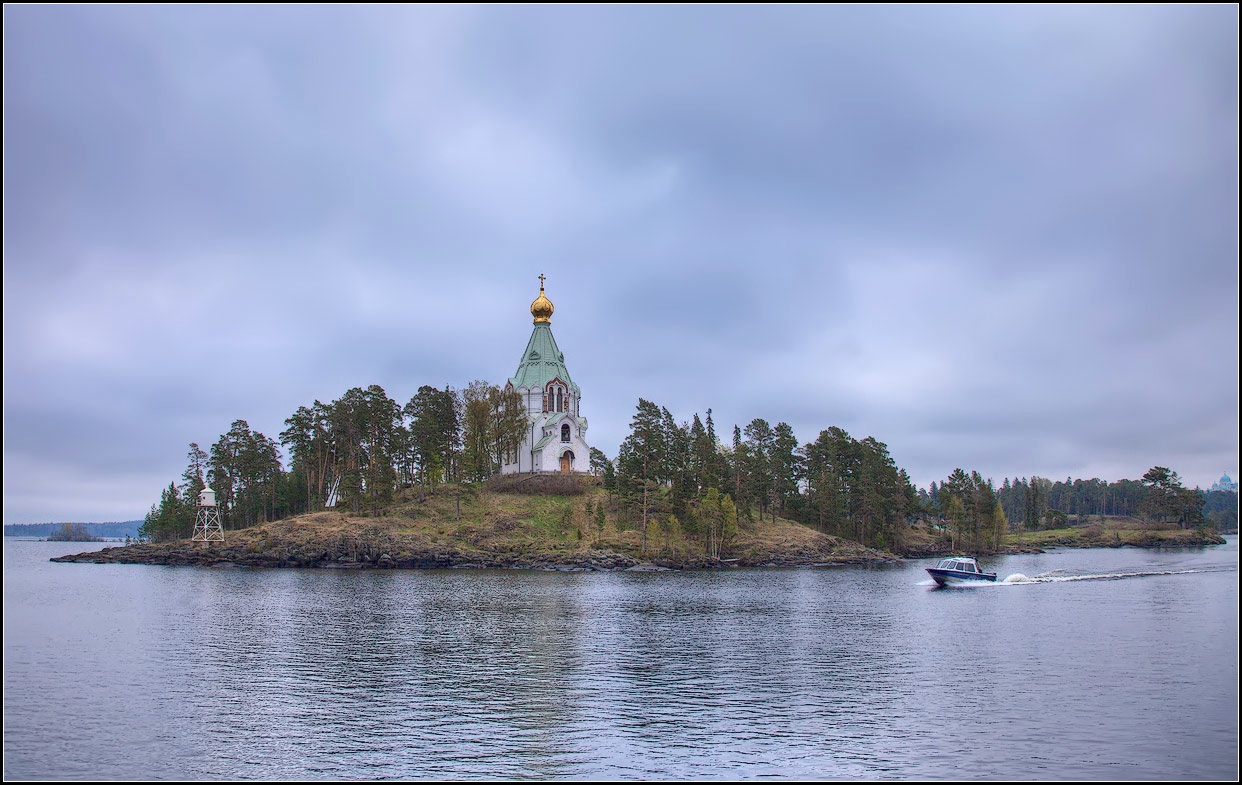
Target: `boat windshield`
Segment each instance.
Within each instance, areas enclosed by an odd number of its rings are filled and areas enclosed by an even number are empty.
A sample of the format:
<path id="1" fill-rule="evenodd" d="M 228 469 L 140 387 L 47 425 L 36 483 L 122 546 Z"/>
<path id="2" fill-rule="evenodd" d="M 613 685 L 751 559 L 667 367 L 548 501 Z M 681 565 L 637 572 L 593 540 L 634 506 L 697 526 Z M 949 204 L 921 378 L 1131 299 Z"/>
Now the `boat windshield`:
<path id="1" fill-rule="evenodd" d="M 971 561 L 952 558 L 948 558 L 940 561 L 937 566 L 938 569 L 952 570 L 962 572 L 977 573 L 981 572 L 975 562 Z"/>

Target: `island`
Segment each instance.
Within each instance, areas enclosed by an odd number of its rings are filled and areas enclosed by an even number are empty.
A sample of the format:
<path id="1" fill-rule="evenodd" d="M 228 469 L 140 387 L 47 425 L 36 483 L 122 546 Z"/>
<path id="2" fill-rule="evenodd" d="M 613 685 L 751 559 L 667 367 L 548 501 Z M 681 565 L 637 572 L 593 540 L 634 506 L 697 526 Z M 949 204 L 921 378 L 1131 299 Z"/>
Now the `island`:
<path id="1" fill-rule="evenodd" d="M 740 521 L 735 532 L 713 553 L 710 537 L 669 528 L 667 518 L 648 520 L 645 542 L 641 524 L 607 509 L 607 494 L 599 490 L 571 495 L 530 495 L 463 486 L 442 486 L 434 492 L 421 493 L 392 513 L 378 516 L 337 510 L 321 511 L 225 532 L 224 543 L 195 542 L 189 539 L 140 543 L 53 558 L 56 562 L 358 569 L 506 568 L 571 571 L 856 564 L 894 561 L 899 557 L 786 520 Z"/>
<path id="2" fill-rule="evenodd" d="M 87 530 L 85 524 L 67 522 L 61 524 L 57 529 L 47 536 L 47 541 L 86 542 L 103 542 L 104 538 L 91 535 Z"/>
<path id="3" fill-rule="evenodd" d="M 552 305 L 541 273 L 527 341 L 513 374 L 500 385 L 477 379 L 460 390 L 423 384 L 403 406 L 377 384 L 349 389 L 337 400 L 297 408 L 279 435 L 289 461 L 282 464 L 279 444 L 239 418 L 208 452 L 192 441 L 181 483 L 171 482 L 143 521 L 141 543 L 62 557 L 57 561 L 354 568 L 430 568 L 655 569 L 875 563 L 913 557 L 1038 552 L 1047 546 L 1183 546 L 1223 543 L 1216 530 L 1237 526 L 1237 491 L 1187 489 L 1171 468 L 1154 466 L 1137 482 L 1006 477 L 998 489 L 992 479 L 957 466 L 942 482 L 918 489 L 882 442 L 870 435 L 858 440 L 838 426 L 823 427 L 812 441 L 801 444 L 790 424 L 757 418 L 719 433 L 711 409 L 680 422 L 669 409 L 640 396 L 614 460 L 590 444 L 582 393 L 551 330 Z"/>
<path id="4" fill-rule="evenodd" d="M 845 565 L 894 562 L 900 559 L 934 557 L 970 550 L 933 522 L 915 521 L 907 526 L 897 547 L 881 548 L 825 533 L 778 516 L 739 518 L 719 531 L 690 530 L 668 515 L 649 515 L 644 532 L 643 520 L 615 504 L 609 493 L 589 477 L 576 478 L 568 489 L 563 483 L 549 493 L 518 477 L 481 484 L 445 484 L 433 489 L 405 489 L 392 509 L 376 516 L 362 511 L 326 510 L 226 531 L 224 543 L 195 542 L 188 538 L 139 543 L 53 558 L 55 562 L 352 569 L 388 569 L 485 568 L 577 571 Z M 1110 523 L 1131 528 L 1107 528 L 1099 523 L 1060 530 L 1012 534 L 987 553 L 1032 553 L 1051 547 L 1189 546 L 1224 543 L 1217 533 L 1203 530 L 1155 530 L 1136 520 Z"/>

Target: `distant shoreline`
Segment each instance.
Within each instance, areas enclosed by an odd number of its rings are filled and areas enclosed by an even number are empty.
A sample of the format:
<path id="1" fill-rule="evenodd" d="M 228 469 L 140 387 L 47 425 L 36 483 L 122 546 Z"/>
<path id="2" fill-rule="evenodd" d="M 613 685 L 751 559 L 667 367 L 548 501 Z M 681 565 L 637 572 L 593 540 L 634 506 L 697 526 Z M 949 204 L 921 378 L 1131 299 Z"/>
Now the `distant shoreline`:
<path id="1" fill-rule="evenodd" d="M 56 540 L 45 537 L 19 536 L 9 535 L 4 535 L 4 540 L 17 541 L 40 542 L 70 542 L 72 541 Z M 109 538 L 105 537 L 91 541 L 104 543 L 113 542 L 124 543 L 126 538 Z"/>
<path id="2" fill-rule="evenodd" d="M 4 524 L 4 537 L 24 537 L 47 538 L 55 533 L 67 524 L 82 527 L 87 534 L 109 540 L 123 540 L 127 536 L 135 539 L 144 521 L 140 520 L 117 522 L 87 522 L 81 523 L 69 522 L 18 524 Z"/>

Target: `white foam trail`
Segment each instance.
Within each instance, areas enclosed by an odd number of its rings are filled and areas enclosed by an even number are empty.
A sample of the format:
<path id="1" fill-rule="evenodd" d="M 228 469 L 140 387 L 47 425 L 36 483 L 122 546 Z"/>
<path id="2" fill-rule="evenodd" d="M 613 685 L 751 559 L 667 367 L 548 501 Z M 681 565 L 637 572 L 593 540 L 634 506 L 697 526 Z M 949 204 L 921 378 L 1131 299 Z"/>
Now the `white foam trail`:
<path id="1" fill-rule="evenodd" d="M 1032 577 L 1019 573 L 1012 574 L 1003 580 L 1000 585 L 1017 585 L 1043 583 L 1054 583 L 1091 580 L 1115 580 L 1129 578 L 1193 574 L 1220 571 L 1212 568 L 1200 569 L 1195 569 L 1136 571 L 1090 574 L 1072 574 L 1065 570 L 1055 570 Z"/>

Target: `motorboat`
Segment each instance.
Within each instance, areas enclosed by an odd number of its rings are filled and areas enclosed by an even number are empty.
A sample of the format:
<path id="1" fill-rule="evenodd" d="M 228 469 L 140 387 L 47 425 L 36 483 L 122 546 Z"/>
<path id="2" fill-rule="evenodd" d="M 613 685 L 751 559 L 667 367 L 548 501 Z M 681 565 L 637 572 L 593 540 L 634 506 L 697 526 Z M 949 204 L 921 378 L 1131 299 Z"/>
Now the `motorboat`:
<path id="1" fill-rule="evenodd" d="M 997 578 L 996 573 L 986 573 L 981 570 L 974 558 L 961 556 L 942 559 L 935 568 L 927 568 L 927 571 L 939 586 L 954 585 L 985 581 L 995 582 Z"/>

